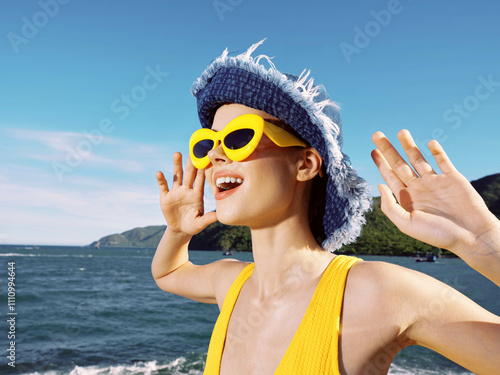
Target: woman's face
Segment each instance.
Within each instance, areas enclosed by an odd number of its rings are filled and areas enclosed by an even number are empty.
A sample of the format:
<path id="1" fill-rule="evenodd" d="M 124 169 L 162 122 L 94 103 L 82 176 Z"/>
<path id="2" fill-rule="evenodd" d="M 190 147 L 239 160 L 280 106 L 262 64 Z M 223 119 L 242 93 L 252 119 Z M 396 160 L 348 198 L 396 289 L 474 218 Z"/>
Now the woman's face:
<path id="1" fill-rule="evenodd" d="M 232 225 L 245 225 L 256 228 L 275 224 L 292 214 L 297 184 L 296 180 L 297 148 L 282 148 L 274 144 L 270 139 L 264 135 L 253 153 L 246 159 L 239 162 L 233 161 L 226 156 L 223 149 L 220 145 L 208 153 L 211 163 L 206 169 L 206 177 L 216 200 L 217 215 L 220 222 Z M 231 120 L 244 114 L 256 114 L 271 122 L 277 119 L 264 112 L 238 104 L 227 104 L 219 108 L 216 112 L 212 129 L 220 132 Z"/>

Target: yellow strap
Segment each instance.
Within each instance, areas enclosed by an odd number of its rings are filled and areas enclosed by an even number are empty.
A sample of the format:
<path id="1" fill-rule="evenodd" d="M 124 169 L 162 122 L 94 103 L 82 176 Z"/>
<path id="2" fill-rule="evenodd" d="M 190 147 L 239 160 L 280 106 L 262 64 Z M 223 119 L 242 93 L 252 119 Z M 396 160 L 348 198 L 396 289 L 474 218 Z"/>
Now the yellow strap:
<path id="1" fill-rule="evenodd" d="M 225 298 L 221 311 L 214 327 L 214 328 L 208 350 L 207 361 L 204 372 L 205 375 L 218 375 L 220 371 L 220 366 L 227 332 L 229 321 L 239 294 L 243 285 L 248 279 L 252 273 L 254 268 L 254 263 L 251 263 L 244 268 L 232 284 Z"/>
<path id="2" fill-rule="evenodd" d="M 304 317 L 289 347 L 275 373 L 280 375 L 305 374 L 311 375 L 336 374 L 340 375 L 338 363 L 338 338 L 340 330 L 340 320 L 342 304 L 347 274 L 352 265 L 361 259 L 339 254 L 330 264 L 325 271 L 318 285 Z"/>
<path id="3" fill-rule="evenodd" d="M 339 255 L 331 262 L 323 274 L 304 317 L 290 345 L 280 363 L 275 373 L 281 375 L 304 374 L 339 374 L 338 357 L 338 338 L 340 330 L 340 318 L 344 291 L 348 270 L 360 259 L 354 257 Z M 227 294 L 212 334 L 204 374 L 209 375 L 216 375 L 220 374 L 220 368 L 229 321 L 241 289 L 253 272 L 255 264 L 251 263 L 243 269 L 231 286 Z"/>

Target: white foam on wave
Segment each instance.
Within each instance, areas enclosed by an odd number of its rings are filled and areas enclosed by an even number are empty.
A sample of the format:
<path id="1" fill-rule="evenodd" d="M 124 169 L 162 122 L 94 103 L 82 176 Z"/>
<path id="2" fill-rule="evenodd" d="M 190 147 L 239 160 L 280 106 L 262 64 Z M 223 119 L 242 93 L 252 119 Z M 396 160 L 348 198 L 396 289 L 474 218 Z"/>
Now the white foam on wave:
<path id="1" fill-rule="evenodd" d="M 187 360 L 183 356 L 168 363 L 159 365 L 157 361 L 139 362 L 132 364 L 103 367 L 97 366 L 89 366 L 85 367 L 77 366 L 69 372 L 69 375 L 151 375 L 168 373 L 174 375 L 202 375 L 202 371 L 190 369 L 187 373 L 186 370 L 182 371 L 183 366 Z M 25 375 L 61 375 L 63 372 L 51 371 L 41 373 L 37 372 L 24 374 Z"/>
<path id="2" fill-rule="evenodd" d="M 425 369 L 410 369 L 398 366 L 393 363 L 389 369 L 388 375 L 470 375 L 473 373 L 466 371 L 461 371 L 457 372 L 455 369 L 445 370 L 441 369 L 437 370 Z"/>
<path id="3" fill-rule="evenodd" d="M 110 366 L 106 367 L 94 366 L 89 366 L 85 367 L 77 366 L 68 373 L 71 375 L 153 375 L 160 374 L 183 375 L 202 375 L 202 371 L 192 369 L 188 370 L 184 369 L 187 359 L 182 356 L 166 364 L 160 364 L 156 361 L 138 362 L 134 364 Z M 388 375 L 469 375 L 473 373 L 466 371 L 458 371 L 454 369 L 445 370 L 441 369 L 437 370 L 427 369 L 410 369 L 399 366 L 393 363 L 390 367 Z M 57 371 L 49 371 L 41 373 L 37 372 L 22 374 L 25 375 L 62 375 L 64 372 Z M 64 374 L 68 374 L 66 371 Z"/>
<path id="4" fill-rule="evenodd" d="M 0 256 L 6 256 L 4 257 L 10 256 L 8 257 L 12 256 L 27 257 L 33 257 L 40 256 L 37 254 L 29 254 L 11 253 L 2 253 Z"/>
<path id="5" fill-rule="evenodd" d="M 0 256 L 9 257 L 15 257 L 13 256 L 20 257 L 47 257 L 64 258 L 68 257 L 79 258 L 90 258 L 94 256 L 91 254 L 86 255 L 76 254 L 77 255 L 71 254 L 41 254 L 43 253 L 38 254 L 34 254 L 10 253 L 1 253 Z"/>

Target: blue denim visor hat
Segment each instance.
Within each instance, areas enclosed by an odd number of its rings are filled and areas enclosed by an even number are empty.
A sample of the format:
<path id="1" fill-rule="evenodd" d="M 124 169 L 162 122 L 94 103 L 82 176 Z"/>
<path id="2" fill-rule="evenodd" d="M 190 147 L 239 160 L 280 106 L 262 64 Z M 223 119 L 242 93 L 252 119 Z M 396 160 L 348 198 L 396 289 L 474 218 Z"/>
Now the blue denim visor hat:
<path id="1" fill-rule="evenodd" d="M 371 206 L 371 194 L 367 184 L 350 165 L 348 157 L 341 152 L 342 142 L 341 120 L 338 106 L 330 99 L 322 86 L 314 84 L 313 78 L 309 78 L 309 72 L 304 71 L 299 77 L 289 74 L 284 74 L 278 71 L 268 56 L 262 55 L 255 57 L 250 56 L 263 41 L 251 46 L 245 53 L 229 57 L 227 48 L 215 61 L 213 61 L 192 86 L 191 91 L 196 98 L 199 117 L 202 127 L 211 128 L 217 108 L 226 103 L 236 103 L 261 110 L 287 123 L 306 141 L 320 153 L 326 168 L 327 185 L 326 190 L 325 213 L 322 221 L 326 239 L 322 244 L 323 248 L 331 252 L 339 249 L 342 245 L 354 242 L 361 232 L 361 228 L 365 221 L 364 214 Z M 259 63 L 262 58 L 268 61 L 270 68 L 266 68 Z"/>

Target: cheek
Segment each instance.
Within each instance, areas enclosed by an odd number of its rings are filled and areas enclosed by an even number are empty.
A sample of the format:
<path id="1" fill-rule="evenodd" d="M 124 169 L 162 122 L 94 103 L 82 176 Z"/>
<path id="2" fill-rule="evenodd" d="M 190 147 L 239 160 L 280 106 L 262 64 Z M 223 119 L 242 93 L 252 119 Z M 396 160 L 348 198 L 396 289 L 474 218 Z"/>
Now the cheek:
<path id="1" fill-rule="evenodd" d="M 261 168 L 266 177 L 272 175 L 276 181 L 278 183 L 282 186 L 293 184 L 295 180 L 295 172 L 296 166 L 295 159 L 296 161 L 295 155 L 288 151 L 290 150 L 288 149 L 275 146 L 264 150 L 260 153 L 257 153 L 257 157 L 262 160 Z"/>
<path id="2" fill-rule="evenodd" d="M 259 177 L 255 186 L 261 193 L 263 198 L 273 205 L 288 202 L 292 197 L 295 186 L 295 175 L 293 165 L 287 157 L 281 156 L 284 154 L 280 153 L 277 157 L 270 157 L 261 160 L 266 160 L 265 162 L 259 163 Z"/>

